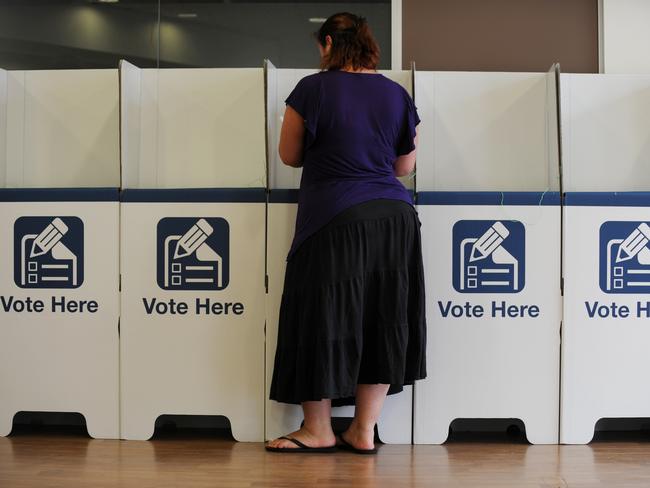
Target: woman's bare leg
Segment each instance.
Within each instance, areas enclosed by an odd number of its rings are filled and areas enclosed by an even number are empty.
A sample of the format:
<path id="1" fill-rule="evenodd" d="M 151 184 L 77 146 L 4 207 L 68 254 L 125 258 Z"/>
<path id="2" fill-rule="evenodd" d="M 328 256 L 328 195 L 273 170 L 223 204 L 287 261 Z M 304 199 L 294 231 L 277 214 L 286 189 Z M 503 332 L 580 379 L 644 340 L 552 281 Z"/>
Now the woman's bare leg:
<path id="1" fill-rule="evenodd" d="M 331 425 L 331 399 L 324 399 L 319 401 L 313 401 L 303 402 L 302 405 L 304 416 L 304 425 L 300 429 L 286 435 L 295 438 L 310 447 L 328 447 L 335 444 L 335 437 Z M 292 442 L 284 439 L 275 439 L 266 444 L 271 447 L 280 447 L 297 448 L 298 446 Z"/>
<path id="2" fill-rule="evenodd" d="M 345 440 L 358 449 L 370 449 L 374 448 L 374 429 L 381 412 L 390 384 L 358 384 L 356 392 L 356 405 L 354 418 L 349 428 L 343 433 Z"/>

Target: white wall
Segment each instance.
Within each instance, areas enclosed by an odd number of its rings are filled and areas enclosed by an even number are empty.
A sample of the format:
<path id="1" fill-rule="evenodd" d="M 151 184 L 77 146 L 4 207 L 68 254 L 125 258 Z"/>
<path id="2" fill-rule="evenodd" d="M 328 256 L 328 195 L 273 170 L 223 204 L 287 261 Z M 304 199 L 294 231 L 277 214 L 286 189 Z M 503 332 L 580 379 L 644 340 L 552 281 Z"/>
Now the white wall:
<path id="1" fill-rule="evenodd" d="M 650 73 L 650 0 L 602 0 L 602 35 L 603 73 Z"/>

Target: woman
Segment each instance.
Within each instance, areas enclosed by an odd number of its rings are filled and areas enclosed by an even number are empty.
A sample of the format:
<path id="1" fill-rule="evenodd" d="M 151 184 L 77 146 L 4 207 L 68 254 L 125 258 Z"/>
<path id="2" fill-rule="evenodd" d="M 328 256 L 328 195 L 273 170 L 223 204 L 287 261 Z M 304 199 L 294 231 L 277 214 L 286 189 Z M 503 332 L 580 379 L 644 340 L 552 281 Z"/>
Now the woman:
<path id="1" fill-rule="evenodd" d="M 321 72 L 302 78 L 287 99 L 278 152 L 285 165 L 303 167 L 294 240 L 288 254 L 270 399 L 303 406 L 304 427 L 267 443 L 267 450 L 289 452 L 330 452 L 339 447 L 361 453 L 375 453 L 374 429 L 386 395 L 402 391 L 404 385 L 426 377 L 425 351 L 426 337 L 424 283 L 420 238 L 420 222 L 410 194 L 396 177 L 411 174 L 415 165 L 416 125 L 420 122 L 411 97 L 401 86 L 376 72 L 380 52 L 365 19 L 349 13 L 339 13 L 329 17 L 316 34 L 321 58 Z M 349 429 L 336 438 L 331 428 L 331 406 L 356 405 L 355 416 Z"/>

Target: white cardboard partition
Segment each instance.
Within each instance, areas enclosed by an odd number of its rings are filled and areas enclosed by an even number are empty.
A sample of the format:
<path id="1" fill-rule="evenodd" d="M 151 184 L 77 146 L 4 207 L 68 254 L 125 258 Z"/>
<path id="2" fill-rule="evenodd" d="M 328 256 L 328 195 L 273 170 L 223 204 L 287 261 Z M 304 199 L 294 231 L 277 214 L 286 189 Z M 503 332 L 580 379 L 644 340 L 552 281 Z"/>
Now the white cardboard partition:
<path id="1" fill-rule="evenodd" d="M 119 187 L 119 130 L 118 77 L 117 70 L 92 70 L 79 70 L 6 71 L 6 136 L 4 185 L 11 188 L 96 187 Z"/>
<path id="2" fill-rule="evenodd" d="M 456 72 L 415 72 L 415 101 L 420 117 L 417 178 L 419 191 L 531 191 L 558 190 L 559 171 L 558 166 L 557 137 L 554 81 L 549 74 L 531 73 Z"/>
<path id="3" fill-rule="evenodd" d="M 122 60 L 120 66 L 122 77 L 122 143 L 123 188 L 160 188 L 251 187 L 262 188 L 266 186 L 265 175 L 266 170 L 263 72 L 262 68 L 142 69 Z"/>
<path id="4" fill-rule="evenodd" d="M 601 418 L 650 417 L 650 393 L 643 387 L 650 362 L 645 345 L 650 341 L 648 302 L 650 265 L 647 234 L 650 221 L 650 176 L 647 168 L 650 157 L 650 75 L 574 75 L 562 75 L 562 126 L 564 186 L 567 191 L 564 210 L 564 310 L 562 362 L 561 444 L 585 444 L 592 439 L 596 422 Z"/>
<path id="5" fill-rule="evenodd" d="M 230 419 L 233 436 L 240 441 L 262 441 L 264 437 L 264 333 L 265 173 L 264 92 L 262 69 L 142 70 L 121 62 L 123 187 L 121 233 L 122 313 L 121 320 L 121 436 L 126 439 L 147 439 L 153 434 L 156 417 L 165 414 L 224 415 Z"/>
<path id="6" fill-rule="evenodd" d="M 7 435 L 11 431 L 13 417 L 17 411 L 55 411 L 78 412 L 84 415 L 89 435 L 100 438 L 119 438 L 118 364 L 119 272 L 118 256 L 119 206 L 117 189 L 87 187 L 117 187 L 119 183 L 118 132 L 118 94 L 116 70 L 71 70 L 67 71 L 1 71 L 0 79 L 0 225 L 3 242 L 0 246 L 0 269 L 5 271 L 0 278 L 0 434 Z"/>
<path id="7" fill-rule="evenodd" d="M 279 158 L 277 151 L 280 130 L 285 106 L 284 101 L 299 80 L 314 71 L 304 70 L 277 69 L 267 61 L 267 102 L 269 129 L 269 185 L 271 190 L 268 207 L 267 260 L 268 292 L 266 299 L 267 328 L 266 341 L 266 439 L 272 439 L 298 428 L 302 419 L 301 406 L 282 404 L 268 399 L 270 390 L 277 339 L 278 318 L 287 256 L 294 233 L 297 208 L 297 188 L 299 188 L 301 171 L 284 165 Z M 411 442 L 412 398 L 412 386 L 405 386 L 403 392 L 387 397 L 378 426 L 379 436 L 383 442 L 407 444 Z M 411 71 L 388 71 L 383 74 L 399 83 L 411 92 Z M 333 408 L 333 417 L 353 417 L 354 406 Z M 413 189 L 413 178 L 401 178 L 402 183 L 408 188 Z"/>
<path id="8" fill-rule="evenodd" d="M 650 147 L 649 135 L 650 131 L 650 75 L 624 75 L 562 74 L 561 79 L 561 102 L 563 146 L 563 181 L 565 192 L 611 192 L 650 191 L 650 173 L 649 169 Z"/>
<path id="9" fill-rule="evenodd" d="M 196 196 L 196 192 L 181 192 L 178 197 L 162 190 L 127 192 L 123 196 L 121 231 L 122 306 L 121 327 L 121 418 L 123 439 L 148 439 L 153 434 L 156 417 L 164 414 L 224 415 L 230 420 L 233 436 L 240 441 L 261 441 L 263 437 L 264 338 L 264 191 L 259 189 L 257 201 L 234 201 L 237 195 L 228 195 L 219 190 L 200 193 L 196 202 L 188 201 Z M 188 242 L 207 228 L 209 235 L 193 254 L 181 259 L 176 256 L 178 242 Z"/>
<path id="10" fill-rule="evenodd" d="M 456 73 L 416 72 L 415 99 L 421 118 L 417 170 L 417 202 L 422 234 L 427 294 L 427 378 L 415 384 L 414 442 L 440 444 L 447 439 L 450 423 L 456 418 L 519 418 L 524 422 L 528 439 L 531 443 L 556 443 L 558 438 L 559 360 L 561 307 L 560 288 L 560 213 L 555 73 Z"/>
<path id="11" fill-rule="evenodd" d="M 267 103 L 268 157 L 269 189 L 299 189 L 302 172 L 302 168 L 293 168 L 283 164 L 278 153 L 280 134 L 285 107 L 284 101 L 301 78 L 314 73 L 314 70 L 302 69 L 277 69 L 268 59 L 265 63 Z"/>

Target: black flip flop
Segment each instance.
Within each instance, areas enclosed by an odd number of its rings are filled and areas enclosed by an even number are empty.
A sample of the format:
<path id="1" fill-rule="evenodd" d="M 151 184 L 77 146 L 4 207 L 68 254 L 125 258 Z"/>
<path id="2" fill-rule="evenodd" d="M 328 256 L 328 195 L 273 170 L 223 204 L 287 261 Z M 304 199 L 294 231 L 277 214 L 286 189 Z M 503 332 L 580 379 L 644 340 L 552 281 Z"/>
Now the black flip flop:
<path id="1" fill-rule="evenodd" d="M 336 446 L 340 449 L 352 452 L 359 454 L 376 454 L 378 450 L 377 446 L 371 449 L 360 449 L 355 447 L 343 438 L 342 433 L 336 437 L 342 442 Z"/>
<path id="2" fill-rule="evenodd" d="M 327 447 L 311 447 L 306 445 L 300 441 L 294 438 L 286 436 L 282 436 L 278 439 L 285 439 L 290 441 L 299 446 L 298 448 L 280 447 L 275 447 L 265 446 L 265 450 L 273 452 L 297 452 L 328 453 L 337 451 L 337 446 L 335 445 Z"/>

